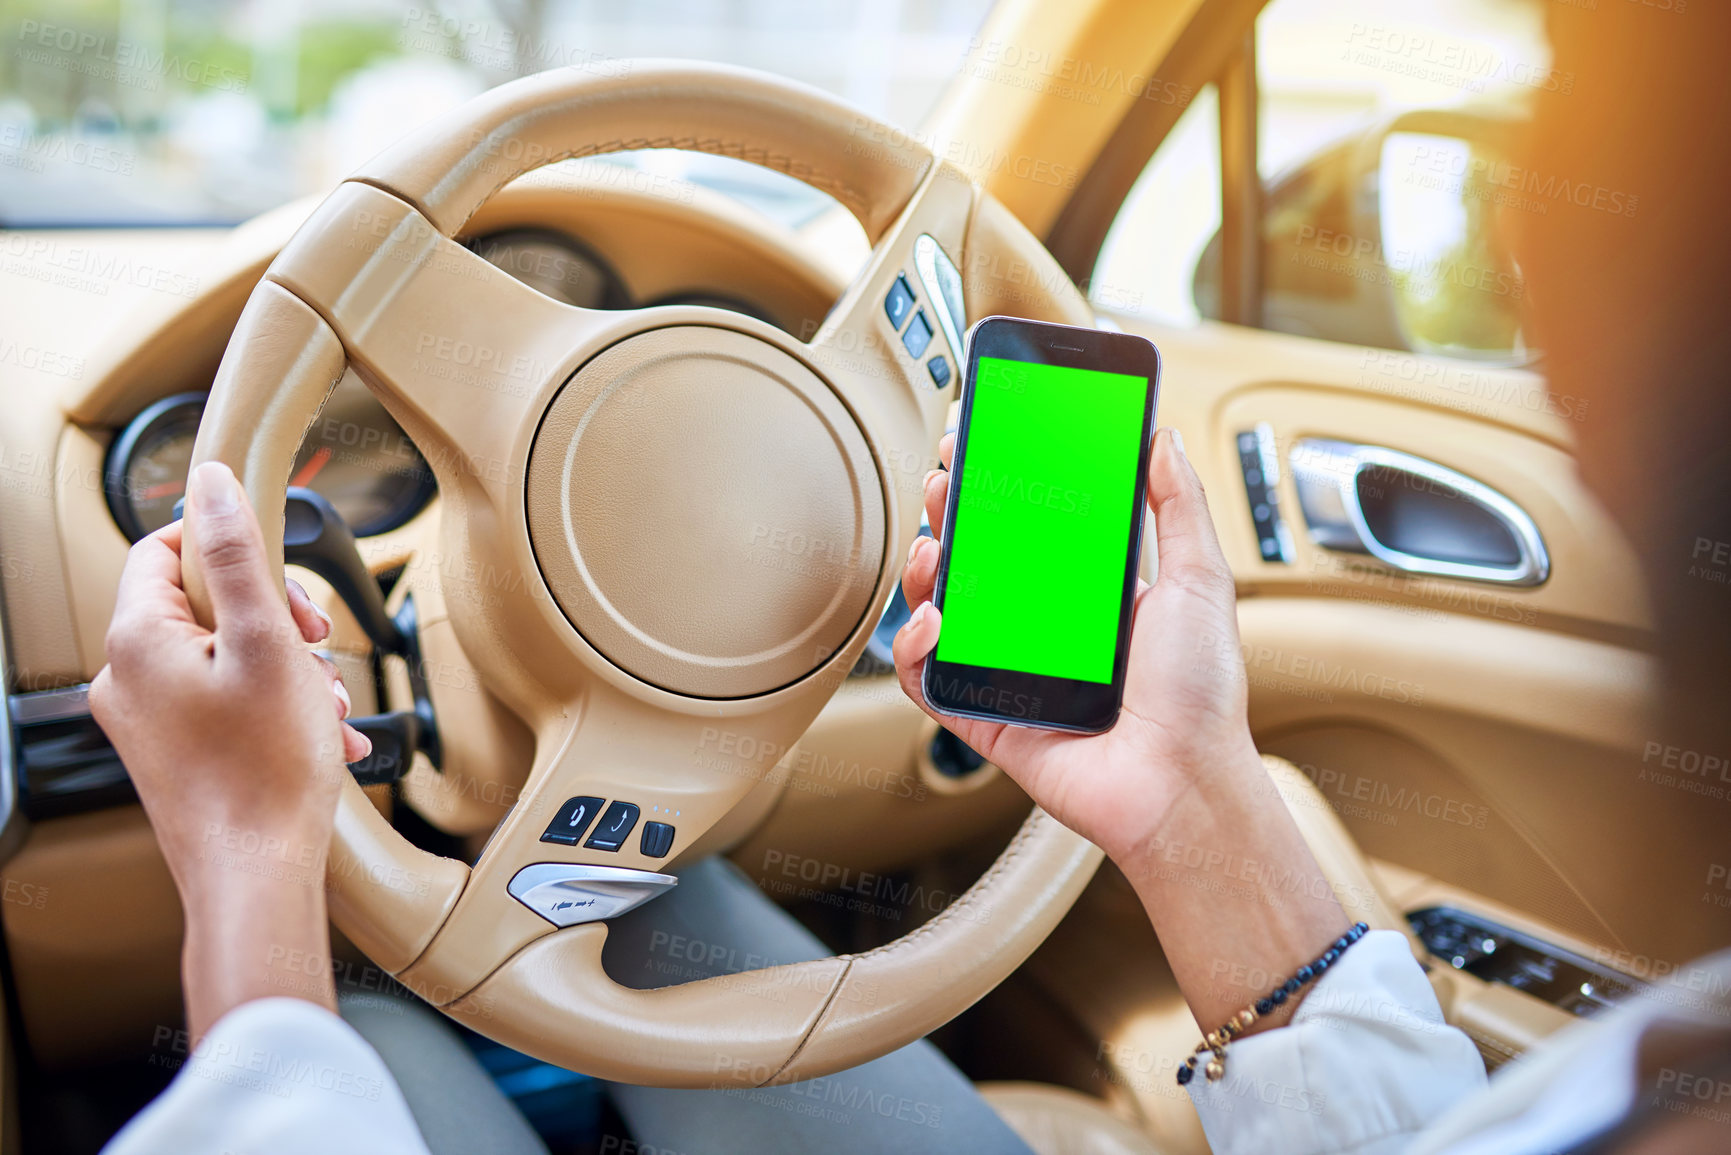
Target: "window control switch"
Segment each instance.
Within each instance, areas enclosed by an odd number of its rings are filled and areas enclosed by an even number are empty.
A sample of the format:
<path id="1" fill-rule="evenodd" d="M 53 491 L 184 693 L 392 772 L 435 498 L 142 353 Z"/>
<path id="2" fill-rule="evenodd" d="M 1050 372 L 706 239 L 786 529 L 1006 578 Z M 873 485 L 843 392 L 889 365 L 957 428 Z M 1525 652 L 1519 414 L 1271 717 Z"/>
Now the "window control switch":
<path id="1" fill-rule="evenodd" d="M 614 852 L 619 851 L 637 823 L 640 811 L 637 805 L 621 801 L 613 801 L 596 824 L 593 832 L 583 845 L 588 848 Z"/>

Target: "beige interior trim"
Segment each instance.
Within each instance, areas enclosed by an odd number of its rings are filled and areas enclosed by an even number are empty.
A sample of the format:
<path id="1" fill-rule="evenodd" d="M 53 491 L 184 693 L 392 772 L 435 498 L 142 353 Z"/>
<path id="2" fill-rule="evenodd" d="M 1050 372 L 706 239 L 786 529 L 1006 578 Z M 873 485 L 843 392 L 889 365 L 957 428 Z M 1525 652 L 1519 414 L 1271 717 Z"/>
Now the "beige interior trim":
<path id="1" fill-rule="evenodd" d="M 1091 164 L 1069 188 L 1067 198 L 1040 234 L 1060 264 L 1081 284 L 1091 280 L 1100 250 L 1119 209 L 1161 142 L 1173 129 L 1195 95 L 1208 84 L 1218 82 L 1254 32 L 1254 21 L 1268 0 L 1202 0 L 1177 35 L 1164 42 L 1150 67 L 1162 77 L 1161 100 L 1142 100 L 1129 107 L 1112 127 L 1109 138 L 1098 148 Z M 1234 191 L 1223 178 L 1223 192 Z M 1255 176 L 1253 164 L 1247 174 Z"/>
<path id="2" fill-rule="evenodd" d="M 0 904 L 10 966 L 21 1015 L 17 1032 L 36 1062 L 49 1071 L 148 1054 L 160 1031 L 181 1024 L 180 955 L 183 921 L 177 892 L 142 808 L 131 806 L 68 817 L 38 825 L 23 848 L 3 866 L 0 883 L 14 900 Z M 94 941 L 105 944 L 102 951 L 79 950 L 79 945 Z M 120 883 L 125 883 L 124 901 L 113 900 Z"/>
<path id="3" fill-rule="evenodd" d="M 1067 1088 L 1038 1083 L 1000 1082 L 978 1084 L 981 1096 L 1037 1155 L 1162 1155 L 1161 1149 L 1140 1129 L 1113 1113 L 1102 1100 Z"/>
<path id="4" fill-rule="evenodd" d="M 199 264 L 193 291 L 186 295 L 158 293 L 143 297 L 93 349 L 84 385 L 67 398 L 66 417 L 73 423 L 90 428 L 121 425 L 140 408 L 141 393 L 155 400 L 162 381 L 185 382 L 184 389 L 201 388 L 213 378 L 240 313 L 271 259 L 316 205 L 318 198 L 304 198 L 270 210 L 233 229 Z"/>
<path id="5" fill-rule="evenodd" d="M 1036 234 L 1043 236 L 1128 110 L 1143 102 L 1182 107 L 1194 93 L 1153 70 L 1202 4 L 1202 0 L 1068 0 L 1060 5 L 1031 0 L 1004 0 L 994 5 L 964 59 L 956 80 L 948 87 L 919 135 L 976 181 Z"/>
<path id="6" fill-rule="evenodd" d="M 1433 966 L 1430 976 L 1449 1023 L 1465 1032 L 1476 1044 L 1490 1071 L 1526 1052 L 1551 1035 L 1579 1021 L 1574 1016 L 1537 997 L 1501 983 L 1489 983 L 1439 964 Z"/>
<path id="7" fill-rule="evenodd" d="M 1395 930 L 1407 937 L 1416 957 L 1421 958 L 1426 954 L 1402 913 L 1322 793 L 1311 780 L 1285 759 L 1264 755 L 1263 762 L 1273 787 L 1278 791 L 1350 921 L 1364 921 L 1373 929 Z"/>
<path id="8" fill-rule="evenodd" d="M 76 571 L 76 559 L 63 555 L 64 542 L 57 534 L 55 500 L 60 487 L 69 483 L 66 471 L 60 468 L 57 451 L 64 423 L 57 394 L 49 389 L 7 391 L 5 420 L 0 423 L 0 449 L 7 471 L 0 489 L 0 594 L 5 598 L 6 642 L 10 648 L 7 690 L 13 692 L 43 690 L 87 680 L 79 676 L 81 645 L 86 641 L 73 614 L 67 586 L 68 574 Z M 89 475 L 80 475 L 70 483 L 90 485 Z"/>

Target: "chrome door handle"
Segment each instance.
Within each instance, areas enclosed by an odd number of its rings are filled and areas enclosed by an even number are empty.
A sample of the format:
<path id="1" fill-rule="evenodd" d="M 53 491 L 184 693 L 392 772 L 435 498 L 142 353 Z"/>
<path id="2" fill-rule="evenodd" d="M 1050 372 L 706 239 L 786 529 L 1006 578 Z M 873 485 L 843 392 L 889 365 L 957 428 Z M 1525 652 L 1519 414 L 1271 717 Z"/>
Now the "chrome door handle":
<path id="1" fill-rule="evenodd" d="M 1289 463 L 1312 542 L 1326 549 L 1367 554 L 1389 566 L 1405 572 L 1521 586 L 1539 585 L 1549 577 L 1550 563 L 1543 539 L 1531 517 L 1505 495 L 1471 478 L 1426 459 L 1382 447 L 1321 438 L 1305 438 L 1295 443 L 1289 454 Z"/>

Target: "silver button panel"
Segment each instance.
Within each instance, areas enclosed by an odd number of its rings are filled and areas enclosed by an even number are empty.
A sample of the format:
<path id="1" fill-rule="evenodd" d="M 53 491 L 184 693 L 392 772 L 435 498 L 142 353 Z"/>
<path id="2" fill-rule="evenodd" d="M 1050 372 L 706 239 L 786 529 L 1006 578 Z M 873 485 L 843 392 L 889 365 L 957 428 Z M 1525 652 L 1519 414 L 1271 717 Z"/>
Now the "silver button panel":
<path id="1" fill-rule="evenodd" d="M 612 918 L 638 907 L 677 885 L 677 876 L 630 868 L 568 863 L 538 863 L 521 868 L 508 884 L 508 892 L 532 911 L 557 926 L 563 927 Z"/>

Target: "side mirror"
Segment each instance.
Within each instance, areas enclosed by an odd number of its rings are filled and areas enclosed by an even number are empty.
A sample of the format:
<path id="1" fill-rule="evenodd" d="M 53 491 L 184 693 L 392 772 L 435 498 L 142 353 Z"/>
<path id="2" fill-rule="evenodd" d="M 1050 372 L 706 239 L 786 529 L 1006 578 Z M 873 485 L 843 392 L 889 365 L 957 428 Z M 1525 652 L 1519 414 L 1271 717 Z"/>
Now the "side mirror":
<path id="1" fill-rule="evenodd" d="M 1334 341 L 1474 359 L 1494 364 L 1523 364 L 1533 359 L 1521 332 L 1525 287 L 1501 226 L 1511 169 L 1507 158 L 1520 121 L 1499 114 L 1439 110 L 1407 113 L 1328 147 L 1268 183 L 1263 196 L 1263 328 Z M 1220 238 L 1217 232 L 1205 248 L 1194 275 L 1192 292 L 1203 316 L 1219 317 Z"/>
<path id="2" fill-rule="evenodd" d="M 1523 333 L 1524 282 L 1501 223 L 1508 203 L 1521 197 L 1507 186 L 1522 172 L 1489 142 L 1458 136 L 1404 130 L 1391 132 L 1382 138 L 1377 181 L 1380 248 L 1396 315 L 1407 349 L 1515 365 L 1531 360 Z"/>

